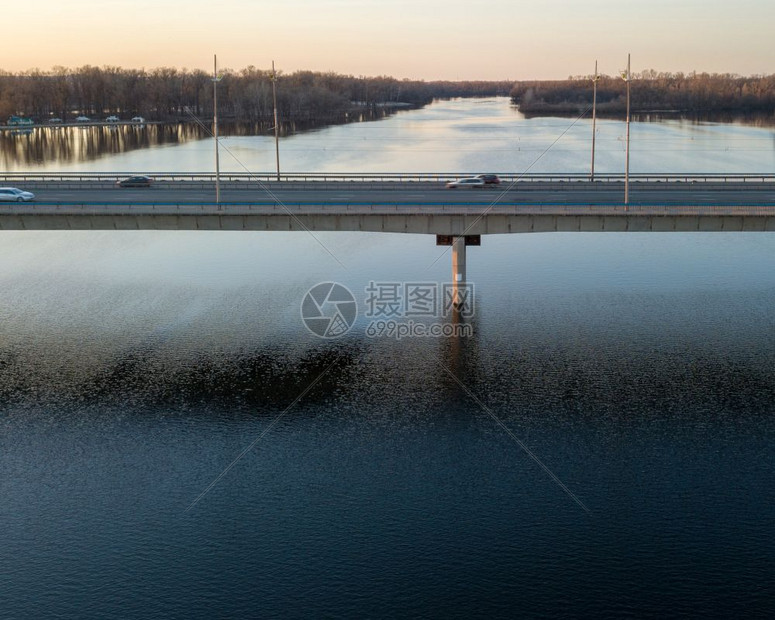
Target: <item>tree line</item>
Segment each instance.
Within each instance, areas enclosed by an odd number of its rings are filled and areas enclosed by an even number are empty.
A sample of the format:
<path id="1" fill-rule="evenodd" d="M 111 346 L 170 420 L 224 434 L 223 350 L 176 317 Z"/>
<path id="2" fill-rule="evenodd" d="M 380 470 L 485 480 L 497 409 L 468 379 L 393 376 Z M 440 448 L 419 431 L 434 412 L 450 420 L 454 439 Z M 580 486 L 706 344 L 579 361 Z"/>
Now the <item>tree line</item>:
<path id="1" fill-rule="evenodd" d="M 655 112 L 677 112 L 694 113 L 717 112 L 775 112 L 775 75 L 744 77 L 732 74 L 684 73 L 660 73 L 651 69 L 631 74 L 630 90 L 631 110 L 636 113 Z M 591 106 L 593 97 L 593 75 L 571 77 L 566 80 L 546 81 L 522 81 L 515 84 L 510 93 L 513 102 L 518 105 L 521 111 L 528 114 L 563 113 L 580 113 Z M 626 84 L 621 76 L 600 75 L 597 84 L 597 111 L 603 113 L 620 114 L 626 111 Z"/>
<path id="2" fill-rule="evenodd" d="M 18 73 L 0 72 L 0 117 L 3 121 L 12 115 L 28 117 L 40 123 L 55 117 L 66 120 L 82 115 L 98 118 L 105 115 L 117 115 L 123 118 L 141 116 L 149 120 L 170 121 L 213 116 L 213 76 L 201 70 L 190 70 L 164 67 L 151 70 L 88 66 L 74 69 L 56 67 L 50 71 L 32 70 Z M 276 84 L 278 113 L 283 122 L 297 123 L 301 122 L 324 123 L 341 119 L 354 109 L 389 107 L 398 104 L 422 106 L 437 98 L 508 95 L 513 82 L 400 80 L 390 77 L 356 77 L 328 72 L 298 71 L 290 74 L 276 73 Z M 250 66 L 241 70 L 224 70 L 217 85 L 218 117 L 249 121 L 271 121 L 273 117 L 272 72 Z"/>

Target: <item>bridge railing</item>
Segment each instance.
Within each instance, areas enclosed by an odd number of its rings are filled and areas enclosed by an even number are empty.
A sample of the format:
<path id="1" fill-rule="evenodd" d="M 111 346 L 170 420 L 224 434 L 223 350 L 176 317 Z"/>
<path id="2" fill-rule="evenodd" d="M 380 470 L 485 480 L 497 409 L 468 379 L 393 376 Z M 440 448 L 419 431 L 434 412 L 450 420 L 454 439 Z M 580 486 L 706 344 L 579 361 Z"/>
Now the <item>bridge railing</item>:
<path id="1" fill-rule="evenodd" d="M 580 203 L 576 204 L 493 205 L 484 203 L 480 205 L 428 204 L 423 205 L 352 203 L 333 205 L 295 204 L 278 204 L 260 205 L 199 203 L 189 204 L 157 202 L 131 205 L 104 203 L 0 203 L 0 216 L 40 216 L 53 215 L 68 216 L 97 215 L 125 217 L 170 215 L 183 216 L 211 215 L 218 216 L 281 216 L 285 217 L 308 216 L 411 216 L 421 217 L 434 216 L 468 216 L 472 217 L 509 215 L 526 216 L 622 216 L 630 217 L 647 216 L 701 216 L 705 217 L 728 216 L 741 217 L 759 216 L 774 217 L 774 206 L 759 204 L 722 205 L 690 205 L 650 204 L 635 205 L 613 204 L 605 205 Z"/>
<path id="2" fill-rule="evenodd" d="M 82 184 L 92 187 L 96 184 L 113 185 L 117 180 L 140 174 L 148 174 L 161 186 L 179 183 L 214 185 L 216 178 L 214 173 L 146 172 L 60 172 L 52 173 L 0 172 L 0 185 L 54 184 L 58 182 L 71 188 Z M 475 176 L 476 172 L 420 173 L 358 173 L 294 172 L 280 175 L 280 183 L 299 185 L 316 183 L 379 183 L 386 186 L 411 183 L 441 184 L 452 179 Z M 630 181 L 636 183 L 770 183 L 775 182 L 775 173 L 694 173 L 688 174 L 638 173 L 629 175 Z M 547 183 L 590 182 L 590 175 L 583 173 L 535 173 L 523 174 L 506 172 L 498 174 L 503 184 L 518 183 Z M 221 173 L 220 182 L 233 187 L 278 184 L 276 173 L 267 172 L 255 173 Z M 624 174 L 596 174 L 593 180 L 597 183 L 624 183 Z"/>

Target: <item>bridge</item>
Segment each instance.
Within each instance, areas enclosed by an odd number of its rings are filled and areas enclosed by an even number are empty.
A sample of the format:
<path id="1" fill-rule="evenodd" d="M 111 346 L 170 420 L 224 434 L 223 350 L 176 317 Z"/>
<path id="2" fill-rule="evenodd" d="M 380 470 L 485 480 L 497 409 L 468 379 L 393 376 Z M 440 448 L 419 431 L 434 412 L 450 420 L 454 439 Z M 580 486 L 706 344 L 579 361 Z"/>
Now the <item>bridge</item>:
<path id="1" fill-rule="evenodd" d="M 479 243 L 482 235 L 539 232 L 775 232 L 775 175 L 630 175 L 630 202 L 625 205 L 622 175 L 597 176 L 594 182 L 582 175 L 535 175 L 510 178 L 505 174 L 501 185 L 466 190 L 445 188 L 443 181 L 456 175 L 292 175 L 276 182 L 251 175 L 226 175 L 221 181 L 221 201 L 215 204 L 213 175 L 156 175 L 152 188 L 116 188 L 116 175 L 0 175 L 0 183 L 20 185 L 36 192 L 36 202 L 0 204 L 0 230 L 200 230 L 257 231 L 360 231 L 435 235 L 438 243 L 452 245 L 453 280 L 464 281 L 466 244 Z"/>

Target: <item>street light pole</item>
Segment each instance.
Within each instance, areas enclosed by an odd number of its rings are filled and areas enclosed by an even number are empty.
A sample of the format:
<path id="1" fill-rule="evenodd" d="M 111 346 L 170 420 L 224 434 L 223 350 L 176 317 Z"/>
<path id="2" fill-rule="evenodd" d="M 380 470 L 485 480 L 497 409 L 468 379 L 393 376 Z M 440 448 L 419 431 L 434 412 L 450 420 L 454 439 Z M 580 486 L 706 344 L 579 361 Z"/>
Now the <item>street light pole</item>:
<path id="1" fill-rule="evenodd" d="M 272 75 L 273 97 L 274 119 L 275 140 L 276 154 L 276 159 L 277 181 L 280 181 L 280 172 L 279 149 L 279 134 L 278 115 L 276 89 L 276 75 L 274 61 L 272 61 Z"/>
<path id="2" fill-rule="evenodd" d="M 593 79 L 593 93 L 592 116 L 592 145 L 591 168 L 590 180 L 594 182 L 595 164 L 595 151 L 596 129 L 596 108 L 597 84 L 599 80 L 598 69 L 598 63 L 596 59 L 595 66 L 595 71 Z"/>
<path id="3" fill-rule="evenodd" d="M 625 177 L 625 198 L 624 200 L 625 206 L 629 206 L 629 178 L 630 156 L 630 84 L 631 80 L 630 63 L 630 54 L 628 54 L 628 60 L 626 76 L 626 92 L 627 96 L 626 111 L 626 154 Z"/>
<path id="4" fill-rule="evenodd" d="M 213 118 L 213 131 L 215 143 L 215 163 L 216 175 L 215 179 L 216 203 L 220 205 L 220 186 L 219 163 L 218 125 L 217 104 L 217 84 L 220 79 L 217 74 L 217 56 L 214 54 L 214 71 L 212 80 L 213 84 L 213 101 L 214 105 Z"/>

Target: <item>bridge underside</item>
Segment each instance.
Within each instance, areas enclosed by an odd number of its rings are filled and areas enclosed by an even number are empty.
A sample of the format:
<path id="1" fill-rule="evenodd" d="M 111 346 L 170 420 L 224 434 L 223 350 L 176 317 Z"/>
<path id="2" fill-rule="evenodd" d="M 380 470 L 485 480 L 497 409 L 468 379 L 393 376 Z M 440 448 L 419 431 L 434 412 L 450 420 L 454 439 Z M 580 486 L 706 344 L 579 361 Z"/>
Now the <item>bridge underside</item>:
<path id="1" fill-rule="evenodd" d="M 435 214 L 343 214 L 319 213 L 279 214 L 175 213 L 114 214 L 51 212 L 34 212 L 24 213 L 0 213 L 0 230 L 139 230 L 272 231 L 349 231 L 446 235 L 474 235 L 547 232 L 740 232 L 775 231 L 775 215 L 696 214 L 666 215 L 627 213 L 609 215 L 489 213 L 485 215 Z"/>

